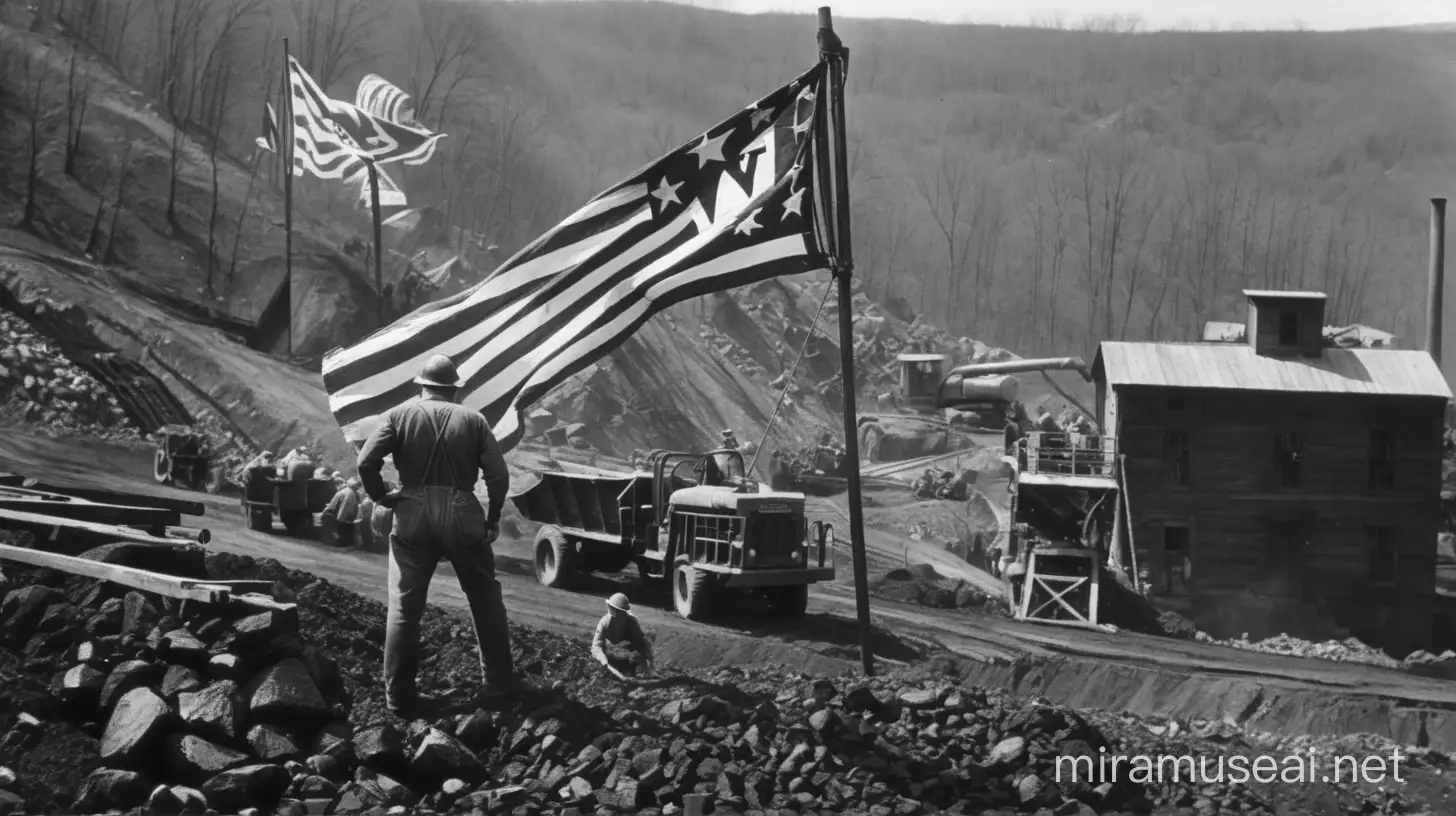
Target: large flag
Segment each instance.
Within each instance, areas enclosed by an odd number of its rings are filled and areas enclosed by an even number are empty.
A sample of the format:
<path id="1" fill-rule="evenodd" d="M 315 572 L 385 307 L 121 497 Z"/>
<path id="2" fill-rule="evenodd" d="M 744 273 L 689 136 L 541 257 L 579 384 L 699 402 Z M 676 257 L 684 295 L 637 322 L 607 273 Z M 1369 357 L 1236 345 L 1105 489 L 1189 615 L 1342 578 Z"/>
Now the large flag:
<path id="1" fill-rule="evenodd" d="M 256 143 L 262 149 L 276 154 L 278 152 L 279 136 L 278 122 L 271 102 L 265 102 L 264 112 L 262 124 L 262 135 L 256 139 Z"/>
<path id="2" fill-rule="evenodd" d="M 361 155 L 371 157 L 379 164 L 402 162 L 411 165 L 425 164 L 432 156 L 442 134 L 435 134 L 376 117 L 352 104 L 329 98 L 291 55 L 289 61 L 295 138 L 294 175 L 302 175 L 306 172 L 322 178 L 352 179 L 365 169 Z"/>
<path id="3" fill-rule="evenodd" d="M 682 300 L 767 279 L 828 268 L 826 235 L 815 218 L 831 179 L 820 168 L 821 145 L 826 144 L 827 64 L 823 63 L 597 196 L 469 290 L 421 308 L 353 346 L 331 351 L 323 361 L 323 377 L 333 413 L 350 441 L 363 441 L 385 412 L 418 396 L 411 380 L 431 354 L 443 353 L 455 360 L 462 378 L 458 399 L 487 416 L 505 450 L 520 440 L 523 411 L 551 390 L 625 341 L 656 313 Z"/>

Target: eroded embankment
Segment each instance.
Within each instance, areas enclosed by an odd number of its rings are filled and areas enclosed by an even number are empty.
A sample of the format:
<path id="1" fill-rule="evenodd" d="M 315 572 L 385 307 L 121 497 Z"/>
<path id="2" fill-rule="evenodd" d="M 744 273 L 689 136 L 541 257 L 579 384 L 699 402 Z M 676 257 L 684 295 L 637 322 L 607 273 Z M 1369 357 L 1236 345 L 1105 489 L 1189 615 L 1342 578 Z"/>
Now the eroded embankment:
<path id="1" fill-rule="evenodd" d="M 1406 745 L 1426 747 L 1442 751 L 1456 750 L 1456 711 L 1427 702 L 1331 689 L 1285 685 L 1248 678 L 1185 673 L 1165 669 L 1069 658 L 1026 658 L 1013 663 L 976 663 L 969 667 L 963 682 L 968 685 L 1002 688 L 1020 695 L 1036 695 L 1066 706 L 1124 712 L 1146 717 L 1225 722 L 1247 731 L 1292 736 L 1327 736 L 1369 733 Z"/>

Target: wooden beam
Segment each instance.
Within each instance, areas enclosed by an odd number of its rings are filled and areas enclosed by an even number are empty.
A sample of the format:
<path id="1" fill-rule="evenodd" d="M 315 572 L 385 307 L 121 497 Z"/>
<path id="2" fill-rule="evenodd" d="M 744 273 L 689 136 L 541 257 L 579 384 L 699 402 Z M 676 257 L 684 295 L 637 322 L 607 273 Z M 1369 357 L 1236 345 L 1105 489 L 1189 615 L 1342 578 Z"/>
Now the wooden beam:
<path id="1" fill-rule="evenodd" d="M 104 524 L 122 525 L 135 527 L 178 526 L 181 520 L 180 513 L 160 508 L 150 507 L 131 507 L 80 500 L 51 500 L 35 496 L 23 496 L 6 493 L 6 488 L 0 488 L 0 509 L 21 511 Z"/>
<path id="2" fill-rule="evenodd" d="M 25 529 L 40 537 L 55 541 L 65 531 L 85 533 L 111 539 L 160 546 L 176 546 L 180 543 L 179 539 L 153 535 L 125 526 L 111 525 L 23 511 L 0 508 L 0 529 Z"/>
<path id="3" fill-rule="evenodd" d="M 69 496 L 102 503 L 141 507 L 160 508 L 184 515 L 204 517 L 206 508 L 202 502 L 142 494 L 87 488 L 63 486 L 45 482 L 35 478 L 28 478 L 19 486 L 34 491 Z"/>
<path id="4" fill-rule="evenodd" d="M 183 580 L 183 586 L 216 588 L 225 590 L 235 595 L 251 594 L 272 595 L 274 582 L 265 580 L 248 580 L 244 579 L 236 580 L 228 579 L 226 580 Z"/>
<path id="5" fill-rule="evenodd" d="M 112 582 L 125 586 L 170 597 L 207 603 L 225 603 L 231 594 L 227 587 L 123 566 L 10 545 L 0 544 L 0 559 L 51 569 Z"/>

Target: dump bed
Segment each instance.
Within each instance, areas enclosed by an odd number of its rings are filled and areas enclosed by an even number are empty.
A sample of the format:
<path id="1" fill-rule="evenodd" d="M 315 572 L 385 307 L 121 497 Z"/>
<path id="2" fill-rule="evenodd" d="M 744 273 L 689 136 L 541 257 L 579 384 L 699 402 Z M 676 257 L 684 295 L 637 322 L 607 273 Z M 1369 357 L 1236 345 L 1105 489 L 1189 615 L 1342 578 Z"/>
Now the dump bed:
<path id="1" fill-rule="evenodd" d="M 550 471 L 531 471 L 538 479 L 510 497 L 520 514 L 530 521 L 615 537 L 622 536 L 622 508 L 635 506 L 651 514 L 651 476 L 644 472 L 633 473 L 599 470 L 589 473 Z"/>

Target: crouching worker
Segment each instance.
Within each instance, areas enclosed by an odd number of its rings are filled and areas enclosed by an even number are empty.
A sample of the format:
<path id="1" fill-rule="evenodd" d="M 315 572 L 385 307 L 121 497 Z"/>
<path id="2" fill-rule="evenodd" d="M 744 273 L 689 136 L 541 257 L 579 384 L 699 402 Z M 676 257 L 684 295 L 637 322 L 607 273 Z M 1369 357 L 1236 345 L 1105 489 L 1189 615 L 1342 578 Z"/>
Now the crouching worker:
<path id="1" fill-rule="evenodd" d="M 601 619 L 595 629 L 591 647 L 591 656 L 619 680 L 626 680 L 628 675 L 634 675 L 644 671 L 651 672 L 655 668 L 652 650 L 638 619 L 630 610 L 630 602 L 624 594 L 616 593 L 607 600 L 608 612 Z M 626 643 L 628 648 L 613 647 L 613 654 L 609 654 L 607 649 L 621 643 Z M 629 657 L 623 657 L 621 652 L 636 652 Z"/>

